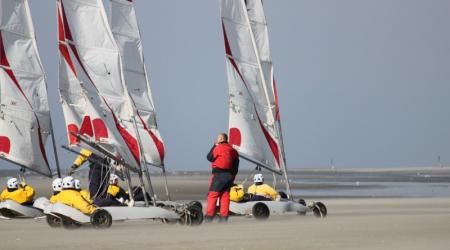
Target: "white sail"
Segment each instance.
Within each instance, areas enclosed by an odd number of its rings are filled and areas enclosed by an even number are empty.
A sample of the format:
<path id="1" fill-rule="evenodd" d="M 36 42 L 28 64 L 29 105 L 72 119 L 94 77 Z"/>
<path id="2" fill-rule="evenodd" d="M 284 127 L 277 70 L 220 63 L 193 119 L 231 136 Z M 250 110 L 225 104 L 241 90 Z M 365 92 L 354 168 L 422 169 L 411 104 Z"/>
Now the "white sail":
<path id="1" fill-rule="evenodd" d="M 134 114 L 134 108 L 128 95 L 123 79 L 120 53 L 109 26 L 102 0 L 58 0 L 58 18 L 60 61 L 60 91 L 70 144 L 75 145 L 79 143 L 72 133 L 83 135 L 88 137 L 99 145 L 104 147 L 121 158 L 130 166 L 140 170 L 141 152 L 135 131 Z"/>
<path id="2" fill-rule="evenodd" d="M 223 31 L 224 35 L 229 88 L 229 129 L 230 141 L 243 157 L 271 170 L 277 172 L 284 169 L 283 151 L 278 121 L 279 121 L 277 98 L 273 80 L 273 72 L 269 49 L 267 28 L 263 11 L 261 0 L 248 1 L 240 0 L 221 0 L 221 10 Z"/>
<path id="3" fill-rule="evenodd" d="M 110 22 L 112 31 L 120 50 L 122 56 L 123 70 L 125 81 L 131 98 L 137 110 L 137 125 L 144 155 L 147 163 L 158 166 L 163 165 L 164 156 L 165 152 L 164 145 L 157 127 L 156 114 L 152 97 L 147 73 L 144 62 L 143 50 L 138 23 L 134 7 L 132 1 L 124 0 L 111 0 L 111 9 Z"/>
<path id="4" fill-rule="evenodd" d="M 51 131 L 50 124 L 50 117 L 45 76 L 37 48 L 34 29 L 27 0 L 0 0 L 0 157 L 26 168 L 46 176 L 52 176 L 45 150 L 45 145 L 48 136 Z"/>

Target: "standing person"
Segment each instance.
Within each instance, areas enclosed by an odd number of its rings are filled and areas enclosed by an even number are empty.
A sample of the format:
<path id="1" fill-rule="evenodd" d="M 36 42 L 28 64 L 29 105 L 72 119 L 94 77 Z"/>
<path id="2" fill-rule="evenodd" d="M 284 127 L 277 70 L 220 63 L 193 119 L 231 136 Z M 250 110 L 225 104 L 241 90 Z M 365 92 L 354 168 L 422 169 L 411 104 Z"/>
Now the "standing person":
<path id="1" fill-rule="evenodd" d="M 238 153 L 228 142 L 228 136 L 224 133 L 218 134 L 218 136 L 215 144 L 207 155 L 207 159 L 211 162 L 212 172 L 210 179 L 210 185 L 207 200 L 207 206 L 205 218 L 205 222 L 211 222 L 214 217 L 216 209 L 216 205 L 218 198 L 220 201 L 220 222 L 225 222 L 228 220 L 230 199 L 230 189 L 233 183 L 235 177 L 238 171 L 239 161 Z"/>
<path id="2" fill-rule="evenodd" d="M 98 198 L 105 198 L 107 192 L 109 177 L 109 166 L 110 160 L 106 157 L 101 157 L 86 149 L 82 149 L 79 155 L 74 162 L 68 175 L 70 175 L 77 169 L 87 161 L 89 161 L 89 173 L 88 177 L 89 185 L 89 191 L 91 199 L 94 200 Z"/>

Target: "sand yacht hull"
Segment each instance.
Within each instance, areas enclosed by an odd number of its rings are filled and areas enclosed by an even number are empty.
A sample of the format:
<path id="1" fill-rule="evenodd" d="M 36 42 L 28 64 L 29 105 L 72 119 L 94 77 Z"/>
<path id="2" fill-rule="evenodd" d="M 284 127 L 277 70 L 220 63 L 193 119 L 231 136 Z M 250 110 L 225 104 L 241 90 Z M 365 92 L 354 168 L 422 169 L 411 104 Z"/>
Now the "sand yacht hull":
<path id="1" fill-rule="evenodd" d="M 161 220 L 167 222 L 178 222 L 185 224 L 189 221 L 189 225 L 200 224 L 203 219 L 203 214 L 201 206 L 198 206 L 196 202 L 184 203 L 178 203 L 170 201 L 166 202 L 162 201 L 158 202 L 158 206 L 153 206 L 147 207 L 138 205 L 133 207 L 122 206 L 118 207 L 102 207 L 98 209 L 104 211 L 110 216 L 112 221 L 141 220 L 146 220 L 150 219 L 155 220 Z M 63 226 L 69 223 L 62 224 L 69 221 L 72 227 L 75 222 L 76 226 L 93 224 L 93 216 L 89 216 L 84 214 L 78 210 L 69 206 L 59 203 L 52 204 L 48 202 L 43 211 L 46 216 L 50 226 L 57 227 L 59 222 Z M 188 215 L 192 215 L 194 212 L 196 217 L 195 219 L 184 219 Z M 45 204 L 43 202 L 39 204 Z"/>
<path id="2" fill-rule="evenodd" d="M 5 200 L 7 201 L 0 202 L 0 214 L 5 217 L 12 218 L 33 218 L 38 217 L 43 215 L 42 211 L 36 208 L 29 206 L 22 205 L 14 201 L 10 200 Z"/>
<path id="3" fill-rule="evenodd" d="M 289 213 L 296 213 L 300 215 L 304 215 L 311 212 L 317 217 L 324 218 L 327 214 L 327 210 L 324 204 L 320 202 L 310 202 L 308 205 L 304 202 L 297 202 L 290 200 L 282 200 L 278 201 L 259 201 L 237 202 L 230 202 L 230 212 L 235 215 L 241 215 L 252 216 L 257 219 L 266 219 L 272 215 L 281 215 Z"/>

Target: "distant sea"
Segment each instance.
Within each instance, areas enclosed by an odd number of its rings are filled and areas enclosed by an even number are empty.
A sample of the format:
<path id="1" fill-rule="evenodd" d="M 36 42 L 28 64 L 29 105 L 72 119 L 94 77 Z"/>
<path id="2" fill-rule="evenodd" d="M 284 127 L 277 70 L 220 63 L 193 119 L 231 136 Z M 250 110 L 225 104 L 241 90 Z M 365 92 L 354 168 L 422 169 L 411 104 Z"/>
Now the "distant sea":
<path id="1" fill-rule="evenodd" d="M 307 171 L 303 173 L 299 172 L 295 175 L 291 177 L 291 182 L 295 187 L 293 190 L 293 194 L 298 197 L 356 198 L 375 197 L 450 197 L 450 169 L 416 169 L 393 171 L 385 170 L 381 171 L 377 170 L 371 171 L 345 171 L 335 171 L 331 170 L 327 171 Z"/>

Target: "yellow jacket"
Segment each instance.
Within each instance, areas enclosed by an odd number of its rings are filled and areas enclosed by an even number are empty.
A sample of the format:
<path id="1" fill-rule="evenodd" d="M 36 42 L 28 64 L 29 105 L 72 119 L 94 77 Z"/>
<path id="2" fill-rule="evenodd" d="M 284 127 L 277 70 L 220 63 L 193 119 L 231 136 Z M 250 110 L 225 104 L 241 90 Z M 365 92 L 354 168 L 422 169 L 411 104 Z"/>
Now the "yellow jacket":
<path id="1" fill-rule="evenodd" d="M 93 202 L 90 196 L 90 194 L 88 190 L 83 189 L 79 191 L 82 197 L 87 201 L 92 204 Z"/>
<path id="2" fill-rule="evenodd" d="M 118 185 L 110 184 L 107 191 L 108 195 L 109 195 L 114 198 L 118 198 L 118 199 L 122 198 L 125 200 L 129 199 L 129 196 L 127 192 L 119 186 Z"/>
<path id="3" fill-rule="evenodd" d="M 81 166 L 82 164 L 88 160 L 88 158 L 94 153 L 91 151 L 86 149 L 82 149 L 80 152 L 80 154 L 75 160 L 73 163 L 73 165 L 77 167 L 77 168 Z"/>
<path id="4" fill-rule="evenodd" d="M 53 203 L 59 202 L 72 207 L 79 210 L 83 213 L 89 215 L 93 213 L 96 209 L 96 207 L 91 204 L 83 198 L 79 191 L 75 191 L 77 190 L 67 189 L 69 190 L 64 190 L 59 193 L 56 195 L 54 200 L 52 202 L 52 198 L 50 201 Z"/>
<path id="5" fill-rule="evenodd" d="M 12 200 L 20 204 L 25 204 L 23 203 L 31 202 L 33 199 L 35 194 L 35 190 L 30 186 L 26 185 L 25 187 L 19 187 L 17 190 L 10 192 L 5 188 L 1 194 L 0 197 L 0 201 L 11 200 Z"/>
<path id="6" fill-rule="evenodd" d="M 257 185 L 253 184 L 248 189 L 247 193 L 263 196 L 270 199 L 274 200 L 277 198 L 278 194 L 279 193 L 270 186 L 266 184 Z"/>
<path id="7" fill-rule="evenodd" d="M 230 193 L 230 200 L 236 202 L 242 201 L 244 198 L 244 189 L 242 185 L 237 185 L 232 187 L 231 186 Z"/>
<path id="8" fill-rule="evenodd" d="M 58 198 L 58 196 L 60 192 L 61 191 L 57 192 L 57 193 L 52 195 L 49 200 L 51 203 L 56 203 Z"/>

